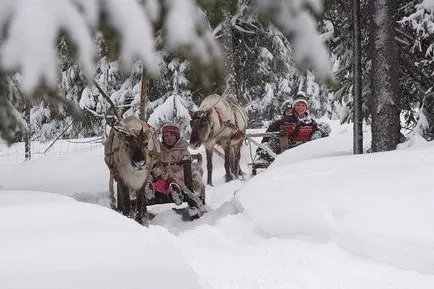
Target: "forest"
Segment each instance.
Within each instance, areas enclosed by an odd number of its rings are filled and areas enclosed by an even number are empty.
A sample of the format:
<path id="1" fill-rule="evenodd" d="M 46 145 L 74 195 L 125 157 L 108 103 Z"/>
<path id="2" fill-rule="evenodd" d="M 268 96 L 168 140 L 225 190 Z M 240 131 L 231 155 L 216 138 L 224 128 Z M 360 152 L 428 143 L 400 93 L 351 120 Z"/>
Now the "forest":
<path id="1" fill-rule="evenodd" d="M 238 101 L 246 108 L 252 127 L 262 126 L 280 114 L 282 104 L 300 90 L 305 91 L 309 98 L 311 112 L 315 118 L 339 119 L 342 123 L 353 121 L 354 99 L 354 51 L 353 2 L 338 0 L 315 1 L 205 0 L 156 1 L 147 0 L 117 7 L 109 0 L 105 6 L 95 9 L 96 1 L 61 1 L 66 8 L 74 10 L 78 19 L 61 22 L 53 20 L 55 28 L 45 34 L 43 27 L 49 9 L 33 12 L 27 24 L 23 24 L 22 17 L 31 2 L 24 1 L 23 7 L 14 7 L 13 2 L 6 1 L 16 12 L 0 14 L 1 42 L 0 83 L 0 137 L 9 143 L 29 140 L 50 141 L 56 138 L 71 138 L 103 136 L 107 117 L 111 112 L 111 108 L 91 82 L 96 81 L 110 97 L 124 117 L 134 114 L 158 128 L 166 120 L 176 120 L 188 135 L 189 111 L 194 110 L 208 94 L 217 93 Z M 418 133 L 428 140 L 434 139 L 434 92 L 432 92 L 434 67 L 433 1 L 401 0 L 361 0 L 360 4 L 361 66 L 362 109 L 364 122 L 372 127 L 372 151 L 392 150 L 410 133 Z M 31 53 L 31 47 L 48 47 L 43 54 L 54 55 L 56 60 L 39 69 L 32 63 L 32 57 L 39 57 L 37 52 Z M 152 61 L 146 51 L 140 54 L 133 50 L 140 45 L 153 51 L 155 57 Z M 89 39 L 77 36 L 81 28 L 87 31 Z M 31 33 L 52 36 L 40 38 L 28 37 Z M 94 49 L 93 58 L 85 55 L 86 49 Z M 139 39 L 127 29 L 141 33 L 143 39 Z M 131 13 L 135 4 L 142 10 Z M 131 17 L 122 17 L 130 12 Z M 22 43 L 31 43 L 27 48 Z"/>

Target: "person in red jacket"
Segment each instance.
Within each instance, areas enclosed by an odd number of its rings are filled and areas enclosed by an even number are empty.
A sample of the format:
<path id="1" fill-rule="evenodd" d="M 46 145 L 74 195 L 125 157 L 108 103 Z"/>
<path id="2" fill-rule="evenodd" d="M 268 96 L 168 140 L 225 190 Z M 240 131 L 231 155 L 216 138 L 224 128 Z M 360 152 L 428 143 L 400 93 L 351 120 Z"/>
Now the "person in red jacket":
<path id="1" fill-rule="evenodd" d="M 193 212 L 198 213 L 197 204 L 182 192 L 181 186 L 185 188 L 184 171 L 182 162 L 185 158 L 189 159 L 191 155 L 188 149 L 188 142 L 181 135 L 180 127 L 176 123 L 168 122 L 162 126 L 161 159 L 163 166 L 156 166 L 151 173 L 153 181 L 148 186 L 145 190 L 146 198 L 152 203 L 174 203 L 179 206 L 185 201 L 188 203 L 188 214 L 193 219 L 197 217 Z M 196 190 L 195 193 L 204 205 L 205 202 L 205 192 L 203 183 L 197 185 L 204 190 Z M 197 181 L 202 182 L 201 176 Z"/>
<path id="2" fill-rule="evenodd" d="M 285 124 L 287 128 L 287 132 L 289 140 L 288 147 L 291 148 L 308 141 L 323 137 L 323 133 L 319 130 L 318 125 L 311 117 L 308 110 L 309 104 L 306 96 L 303 91 L 299 91 L 296 96 L 291 106 L 285 105 L 282 110 L 283 117 L 280 119 L 272 123 L 268 128 L 266 132 L 279 132 L 281 125 Z M 281 153 L 280 150 L 280 139 L 275 137 L 264 137 L 261 142 L 266 144 L 277 154 Z M 274 160 L 265 150 L 258 148 L 257 153 L 261 158 L 269 162 Z"/>
<path id="3" fill-rule="evenodd" d="M 162 130 L 161 155 L 161 160 L 165 163 L 165 167 L 157 167 L 151 172 L 154 180 L 152 184 L 158 198 L 166 199 L 169 203 L 173 201 L 176 205 L 181 205 L 183 201 L 183 196 L 180 185 L 184 183 L 184 174 L 181 162 L 184 157 L 190 156 L 190 153 L 188 149 L 188 143 L 180 134 L 180 127 L 175 123 L 170 122 L 163 125 Z"/>

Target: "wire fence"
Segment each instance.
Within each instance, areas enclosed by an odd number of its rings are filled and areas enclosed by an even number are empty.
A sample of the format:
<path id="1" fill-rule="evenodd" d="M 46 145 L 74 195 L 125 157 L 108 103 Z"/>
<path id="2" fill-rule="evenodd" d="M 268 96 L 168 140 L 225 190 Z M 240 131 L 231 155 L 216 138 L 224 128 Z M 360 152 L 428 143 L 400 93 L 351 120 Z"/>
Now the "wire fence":
<path id="1" fill-rule="evenodd" d="M 95 138 L 73 139 L 66 139 L 58 140 L 53 143 L 49 142 L 45 143 L 34 141 L 31 144 L 31 160 L 35 160 L 47 156 L 54 156 L 88 152 L 102 147 L 103 143 L 103 137 L 93 137 Z M 23 163 L 25 160 L 25 146 L 23 142 L 13 144 L 10 146 L 0 140 L 0 164 L 15 165 Z"/>
<path id="2" fill-rule="evenodd" d="M 94 138 L 71 139 L 60 139 L 55 141 L 43 143 L 38 141 L 33 141 L 31 144 L 31 160 L 36 160 L 48 156 L 58 156 L 77 153 L 89 152 L 96 149 L 102 148 L 104 139 L 103 137 L 92 137 Z M 10 146 L 9 146 L 0 139 L 0 165 L 17 165 L 23 163 L 25 160 L 25 146 L 23 142 L 16 143 Z M 247 133 L 262 132 L 265 130 L 263 129 L 249 129 Z M 253 152 L 257 148 L 254 145 Z M 251 147 L 249 151 L 252 151 Z"/>

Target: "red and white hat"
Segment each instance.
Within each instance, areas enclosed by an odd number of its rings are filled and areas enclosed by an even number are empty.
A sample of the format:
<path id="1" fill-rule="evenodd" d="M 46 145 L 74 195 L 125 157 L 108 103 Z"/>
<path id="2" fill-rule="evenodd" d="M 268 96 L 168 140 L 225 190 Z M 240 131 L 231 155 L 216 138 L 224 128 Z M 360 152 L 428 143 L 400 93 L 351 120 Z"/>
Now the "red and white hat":
<path id="1" fill-rule="evenodd" d="M 293 109 L 295 107 L 296 103 L 301 102 L 305 103 L 307 109 L 309 107 L 308 100 L 305 93 L 303 91 L 299 91 L 294 99 L 294 101 L 292 105 Z"/>
<path id="2" fill-rule="evenodd" d="M 177 138 L 178 140 L 180 137 L 180 128 L 178 124 L 171 122 L 167 122 L 169 123 L 164 124 L 162 128 L 162 133 L 169 132 L 174 134 Z"/>

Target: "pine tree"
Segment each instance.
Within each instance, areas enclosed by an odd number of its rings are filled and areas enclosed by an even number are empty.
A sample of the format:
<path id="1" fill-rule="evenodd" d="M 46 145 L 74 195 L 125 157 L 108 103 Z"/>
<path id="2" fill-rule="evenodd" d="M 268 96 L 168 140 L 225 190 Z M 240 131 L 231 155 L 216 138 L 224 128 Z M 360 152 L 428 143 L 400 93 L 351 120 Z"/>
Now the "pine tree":
<path id="1" fill-rule="evenodd" d="M 426 139 L 431 139 L 428 132 L 433 130 L 432 125 L 434 122 L 434 114 L 429 112 L 434 111 L 433 102 L 430 101 L 433 85 L 431 77 L 434 72 L 434 36 L 432 32 L 432 28 L 434 24 L 434 11 L 430 10 L 418 5 L 420 1 L 402 1 L 401 9 L 398 10 L 401 21 L 399 21 L 398 38 L 398 42 L 401 49 L 400 71 L 401 75 L 400 79 L 402 94 L 403 109 L 405 110 L 406 128 L 411 129 L 418 123 L 418 130 Z"/>
<path id="2" fill-rule="evenodd" d="M 12 77 L 3 71 L 0 70 L 0 136 L 8 143 L 14 143 L 17 139 L 17 133 L 20 131 L 26 131 L 27 127 L 21 116 L 22 106 L 23 101 L 13 83 Z M 21 109 L 19 110 L 20 105 Z"/>

